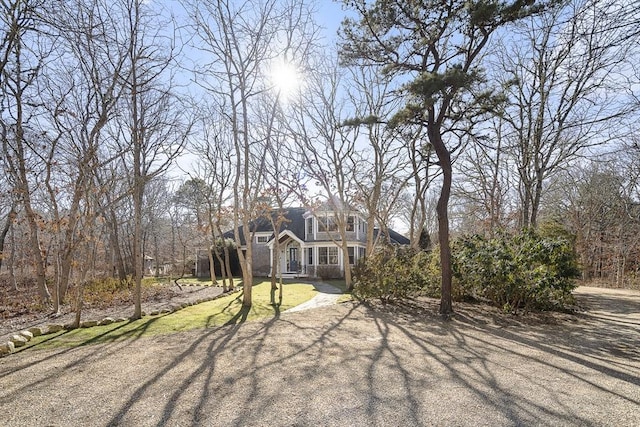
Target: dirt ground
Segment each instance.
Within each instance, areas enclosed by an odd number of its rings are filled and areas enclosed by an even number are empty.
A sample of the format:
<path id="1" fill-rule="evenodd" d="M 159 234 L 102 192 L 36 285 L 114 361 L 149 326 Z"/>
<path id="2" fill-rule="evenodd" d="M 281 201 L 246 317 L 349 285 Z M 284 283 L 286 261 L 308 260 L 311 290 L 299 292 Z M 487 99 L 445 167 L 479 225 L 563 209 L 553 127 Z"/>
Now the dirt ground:
<path id="1" fill-rule="evenodd" d="M 481 306 L 457 303 L 455 319 L 446 322 L 437 317 L 437 301 L 426 299 L 401 305 L 370 305 L 350 303 L 280 315 L 272 319 L 165 336 L 55 350 L 32 349 L 0 360 L 0 426 L 394 426 L 519 425 L 640 426 L 640 292 L 578 287 L 577 296 L 585 311 L 577 315 L 562 314 L 507 317 Z"/>

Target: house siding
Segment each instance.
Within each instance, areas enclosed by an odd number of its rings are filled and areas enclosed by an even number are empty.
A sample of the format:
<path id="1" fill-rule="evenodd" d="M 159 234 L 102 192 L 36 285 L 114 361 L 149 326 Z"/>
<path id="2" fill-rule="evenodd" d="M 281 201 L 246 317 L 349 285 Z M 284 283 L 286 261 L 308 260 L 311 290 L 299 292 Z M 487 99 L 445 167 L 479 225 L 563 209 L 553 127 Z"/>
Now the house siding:
<path id="1" fill-rule="evenodd" d="M 268 276 L 270 272 L 271 267 L 270 252 L 269 248 L 264 244 L 260 244 L 252 243 L 253 259 L 253 274 L 256 276 Z"/>
<path id="2" fill-rule="evenodd" d="M 317 237 L 315 241 L 330 241 L 334 240 L 339 242 L 343 240 L 341 239 L 340 232 L 337 231 L 333 232 L 317 232 L 315 237 Z M 345 233 L 347 241 L 362 241 L 362 239 L 357 239 L 356 232 L 347 232 Z M 366 240 L 366 235 L 365 238 Z"/>

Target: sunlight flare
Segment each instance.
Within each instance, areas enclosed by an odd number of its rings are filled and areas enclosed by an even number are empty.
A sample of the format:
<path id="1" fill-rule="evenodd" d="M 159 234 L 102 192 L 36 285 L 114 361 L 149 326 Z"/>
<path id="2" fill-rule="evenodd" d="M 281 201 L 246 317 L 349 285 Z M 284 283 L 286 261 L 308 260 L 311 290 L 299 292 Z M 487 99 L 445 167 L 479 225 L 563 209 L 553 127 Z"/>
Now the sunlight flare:
<path id="1" fill-rule="evenodd" d="M 299 92 L 303 86 L 302 81 L 302 76 L 294 63 L 290 61 L 282 60 L 278 60 L 272 65 L 270 75 L 270 80 L 273 87 L 277 94 L 282 100 L 286 101 Z"/>

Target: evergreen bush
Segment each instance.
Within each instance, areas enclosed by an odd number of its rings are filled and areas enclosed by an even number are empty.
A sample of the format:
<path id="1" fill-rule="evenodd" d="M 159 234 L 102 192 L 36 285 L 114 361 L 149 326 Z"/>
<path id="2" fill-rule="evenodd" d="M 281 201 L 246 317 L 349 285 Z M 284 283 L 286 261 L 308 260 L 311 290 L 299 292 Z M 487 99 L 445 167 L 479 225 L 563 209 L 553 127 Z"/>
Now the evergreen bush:
<path id="1" fill-rule="evenodd" d="M 516 312 L 520 309 L 529 310 L 562 309 L 574 301 L 570 292 L 575 288 L 574 280 L 579 274 L 576 254 L 572 244 L 565 236 L 542 236 L 531 229 L 515 235 L 500 234 L 492 239 L 477 235 L 461 238 L 453 245 L 453 264 L 454 274 L 462 295 L 488 301 L 508 312 Z"/>
<path id="2" fill-rule="evenodd" d="M 439 268 L 432 253 L 405 247 L 394 247 L 386 246 L 376 250 L 373 254 L 359 261 L 353 270 L 354 286 L 353 294 L 358 298 L 363 299 L 377 298 L 385 302 L 407 298 L 419 294 L 425 294 L 431 296 L 438 292 L 439 280 Z"/>

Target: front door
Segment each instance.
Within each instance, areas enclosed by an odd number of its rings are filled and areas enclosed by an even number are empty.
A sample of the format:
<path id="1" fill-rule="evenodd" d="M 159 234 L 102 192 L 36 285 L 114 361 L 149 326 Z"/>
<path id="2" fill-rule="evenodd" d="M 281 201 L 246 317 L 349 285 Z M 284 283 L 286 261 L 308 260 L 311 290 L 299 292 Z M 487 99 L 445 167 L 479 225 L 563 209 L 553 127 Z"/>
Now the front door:
<path id="1" fill-rule="evenodd" d="M 296 247 L 290 247 L 289 250 L 289 266 L 288 271 L 293 272 L 297 272 L 300 268 L 299 260 L 298 255 L 298 248 Z"/>

